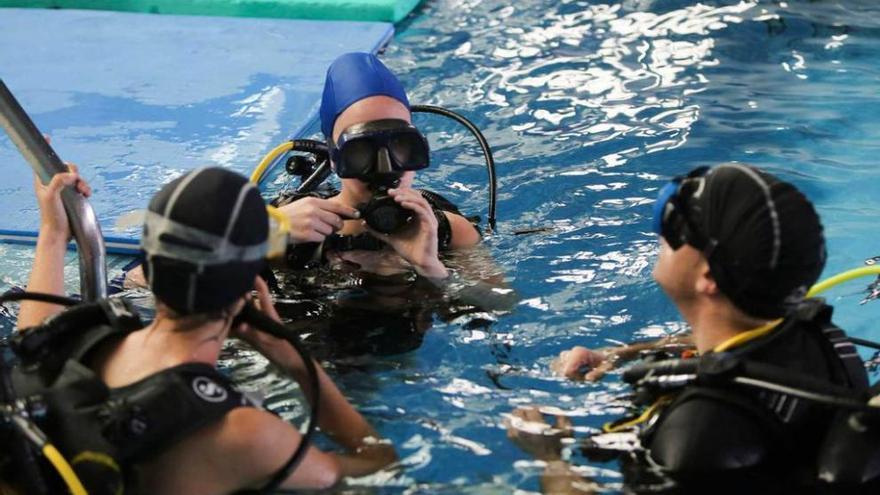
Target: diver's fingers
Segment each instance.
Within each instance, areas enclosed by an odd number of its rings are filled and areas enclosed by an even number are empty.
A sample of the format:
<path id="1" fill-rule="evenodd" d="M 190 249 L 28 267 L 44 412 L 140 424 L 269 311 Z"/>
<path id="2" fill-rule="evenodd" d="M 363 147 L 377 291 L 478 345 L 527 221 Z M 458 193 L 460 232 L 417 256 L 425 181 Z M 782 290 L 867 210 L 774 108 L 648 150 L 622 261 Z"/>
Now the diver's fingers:
<path id="1" fill-rule="evenodd" d="M 91 188 L 88 183 L 79 176 L 78 171 L 78 165 L 68 162 L 63 162 L 68 168 L 69 172 L 77 175 L 78 179 L 75 185 L 75 189 L 86 197 L 89 197 L 91 194 Z"/>
<path id="2" fill-rule="evenodd" d="M 511 412 L 511 415 L 516 417 L 523 418 L 524 418 L 525 411 L 525 407 L 520 407 Z"/>
<path id="3" fill-rule="evenodd" d="M 571 350 L 560 353 L 560 370 L 563 375 L 572 378 L 579 378 L 581 371 L 586 367 L 593 369 L 605 362 L 606 358 L 604 353 L 580 346 L 574 346 Z"/>
<path id="4" fill-rule="evenodd" d="M 605 361 L 595 367 L 584 375 L 584 380 L 593 382 L 598 380 L 602 378 L 605 374 L 613 368 L 613 363 L 609 361 Z"/>
<path id="5" fill-rule="evenodd" d="M 74 173 L 69 172 L 67 173 L 58 173 L 53 176 L 50 182 L 47 186 L 47 192 L 50 194 L 58 194 L 63 187 L 74 185 L 79 179 L 78 175 Z"/>
<path id="6" fill-rule="evenodd" d="M 394 198 L 396 202 L 409 201 L 416 202 L 425 207 L 430 208 L 429 204 L 422 194 L 416 190 L 409 188 L 402 188 L 398 189 L 389 189 L 389 195 Z"/>
<path id="7" fill-rule="evenodd" d="M 325 236 L 332 234 L 336 229 L 334 225 L 326 222 L 319 218 L 313 218 L 309 220 L 309 228 L 315 232 Z"/>
<path id="8" fill-rule="evenodd" d="M 431 221 L 436 221 L 429 203 L 418 191 L 408 188 L 402 189 L 393 189 L 389 190 L 389 194 L 393 197 L 396 202 L 405 208 L 412 211 L 417 214 L 422 222 L 428 225 L 432 225 Z"/>
<path id="9" fill-rule="evenodd" d="M 428 220 L 433 217 L 433 213 L 428 206 L 426 207 L 416 202 L 411 201 L 407 200 L 398 201 L 401 206 L 405 208 L 414 212 L 418 216 L 422 219 Z"/>
<path id="10" fill-rule="evenodd" d="M 529 421 L 529 411 L 534 408 L 531 406 L 526 406 L 524 407 L 519 407 L 512 412 L 510 415 L 523 421 Z"/>
<path id="11" fill-rule="evenodd" d="M 570 378 L 574 378 L 574 375 L 581 366 L 580 360 L 576 359 L 573 354 L 573 350 L 565 350 L 559 353 L 558 359 L 551 363 L 551 369 L 560 375 Z"/>
<path id="12" fill-rule="evenodd" d="M 524 418 L 528 420 L 528 421 L 544 423 L 545 421 L 543 415 L 537 407 L 532 407 L 525 409 L 525 413 Z"/>
<path id="13" fill-rule="evenodd" d="M 360 214 L 358 210 L 349 206 L 327 199 L 314 198 L 318 201 L 314 202 L 321 210 L 332 213 L 347 219 L 354 219 L 359 218 Z"/>
<path id="14" fill-rule="evenodd" d="M 338 214 L 332 211 L 320 209 L 315 211 L 316 217 L 322 222 L 330 226 L 334 232 L 335 231 L 341 229 L 344 221 L 342 217 Z"/>
<path id="15" fill-rule="evenodd" d="M 79 180 L 76 185 L 76 190 L 86 197 L 90 197 L 92 193 L 91 188 L 87 182 L 83 180 Z"/>
<path id="16" fill-rule="evenodd" d="M 414 212 L 424 226 L 436 228 L 436 218 L 429 206 L 405 200 L 398 203 L 403 207 Z"/>
<path id="17" fill-rule="evenodd" d="M 298 224 L 293 225 L 305 236 L 308 236 L 313 233 L 318 233 L 322 237 L 318 240 L 323 241 L 323 237 L 333 233 L 335 226 L 331 223 L 329 223 L 322 218 L 320 210 L 315 210 L 313 214 L 300 218 Z M 328 215 L 333 215 L 332 213 Z"/>

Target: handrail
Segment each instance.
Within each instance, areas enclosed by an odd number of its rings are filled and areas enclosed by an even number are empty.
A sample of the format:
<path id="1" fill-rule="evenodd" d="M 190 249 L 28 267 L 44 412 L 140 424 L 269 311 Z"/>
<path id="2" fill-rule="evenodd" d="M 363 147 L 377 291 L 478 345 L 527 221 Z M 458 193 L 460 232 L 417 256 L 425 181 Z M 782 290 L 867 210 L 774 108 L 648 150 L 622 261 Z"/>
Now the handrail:
<path id="1" fill-rule="evenodd" d="M 83 300 L 92 301 L 106 296 L 107 290 L 106 265 L 104 240 L 94 211 L 86 199 L 72 188 L 64 188 L 61 194 L 64 207 L 67 214 L 79 256 L 80 288 Z M 0 123 L 43 184 L 48 184 L 56 173 L 65 173 L 68 169 L 49 144 L 2 80 L 0 78 Z"/>

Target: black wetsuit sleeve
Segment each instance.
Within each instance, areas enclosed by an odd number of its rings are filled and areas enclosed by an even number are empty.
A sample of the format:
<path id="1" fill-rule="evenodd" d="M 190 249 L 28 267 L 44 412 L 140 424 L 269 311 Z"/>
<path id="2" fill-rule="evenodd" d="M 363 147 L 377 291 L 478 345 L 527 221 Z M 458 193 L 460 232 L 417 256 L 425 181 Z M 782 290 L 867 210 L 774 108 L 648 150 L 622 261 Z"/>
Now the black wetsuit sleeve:
<path id="1" fill-rule="evenodd" d="M 451 225 L 444 212 L 451 213 L 457 215 L 462 215 L 457 206 L 441 195 L 432 191 L 424 190 L 419 190 L 420 194 L 424 197 L 431 207 L 437 219 L 438 225 L 438 248 L 440 252 L 447 251 L 451 245 L 452 241 L 452 230 Z M 479 219 L 467 218 L 472 223 L 479 234 L 482 235 L 476 223 Z"/>
<path id="2" fill-rule="evenodd" d="M 738 401 L 697 395 L 675 403 L 663 414 L 647 446 L 651 457 L 673 475 L 728 470 L 744 470 L 753 468 L 767 462 L 772 435 L 763 423 L 763 419 L 749 406 Z"/>

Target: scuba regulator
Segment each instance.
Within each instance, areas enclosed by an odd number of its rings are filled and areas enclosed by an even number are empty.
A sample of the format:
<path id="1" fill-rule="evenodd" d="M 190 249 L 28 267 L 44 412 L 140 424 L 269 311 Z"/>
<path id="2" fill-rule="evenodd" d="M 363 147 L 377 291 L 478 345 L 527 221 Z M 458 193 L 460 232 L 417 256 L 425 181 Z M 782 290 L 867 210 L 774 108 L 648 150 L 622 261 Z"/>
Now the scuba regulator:
<path id="1" fill-rule="evenodd" d="M 386 234 L 390 234 L 400 231 L 413 219 L 414 215 L 412 211 L 405 208 L 388 195 L 388 190 L 399 186 L 400 178 L 394 178 L 389 180 L 382 178 L 373 178 L 368 182 L 370 189 L 373 194 L 370 200 L 357 206 L 361 218 L 365 220 L 368 226 L 374 230 Z"/>

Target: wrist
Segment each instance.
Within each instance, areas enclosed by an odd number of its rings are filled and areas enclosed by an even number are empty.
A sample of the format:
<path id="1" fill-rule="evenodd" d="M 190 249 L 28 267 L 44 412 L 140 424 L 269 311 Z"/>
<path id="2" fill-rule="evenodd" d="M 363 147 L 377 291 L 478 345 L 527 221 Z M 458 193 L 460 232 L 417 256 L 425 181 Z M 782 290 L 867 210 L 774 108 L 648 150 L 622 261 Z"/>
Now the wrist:
<path id="1" fill-rule="evenodd" d="M 448 278 L 449 272 L 440 260 L 435 259 L 433 262 L 425 264 L 416 264 L 414 267 L 418 274 L 424 277 L 435 280 L 442 280 Z"/>
<path id="2" fill-rule="evenodd" d="M 41 226 L 38 233 L 38 239 L 40 243 L 49 246 L 60 246 L 65 250 L 69 240 L 69 233 L 65 231 L 45 226 Z"/>

